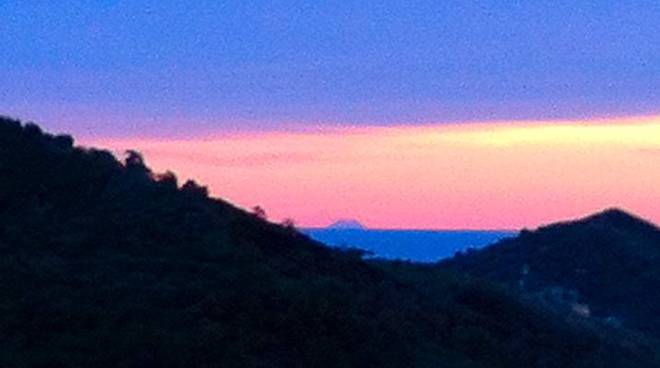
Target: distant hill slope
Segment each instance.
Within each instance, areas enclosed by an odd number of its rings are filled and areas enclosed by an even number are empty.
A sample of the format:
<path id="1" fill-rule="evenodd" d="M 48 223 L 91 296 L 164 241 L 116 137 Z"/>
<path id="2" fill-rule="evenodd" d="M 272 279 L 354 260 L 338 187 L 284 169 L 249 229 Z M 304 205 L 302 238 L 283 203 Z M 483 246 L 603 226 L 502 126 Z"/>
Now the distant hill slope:
<path id="1" fill-rule="evenodd" d="M 71 137 L 46 135 L 35 125 L 0 118 L 0 367 L 569 367 L 660 367 L 655 348 L 646 341 L 561 319 L 515 297 L 493 285 L 432 268 L 402 263 L 364 262 L 357 254 L 328 249 L 288 227 L 272 224 L 218 199 L 208 198 L 205 188 L 189 181 L 180 186 L 173 174 L 151 173 L 138 153 L 130 152 L 121 164 L 109 152 L 74 147 Z"/>
<path id="2" fill-rule="evenodd" d="M 576 221 L 565 222 L 542 227 L 535 231 L 523 231 L 518 237 L 504 240 L 482 250 L 459 256 L 444 263 L 445 266 L 500 282 L 542 295 L 546 299 L 564 300 L 577 305 L 585 313 L 597 318 L 601 318 L 617 325 L 622 324 L 660 338 L 660 229 L 653 224 L 618 209 L 611 209 Z"/>

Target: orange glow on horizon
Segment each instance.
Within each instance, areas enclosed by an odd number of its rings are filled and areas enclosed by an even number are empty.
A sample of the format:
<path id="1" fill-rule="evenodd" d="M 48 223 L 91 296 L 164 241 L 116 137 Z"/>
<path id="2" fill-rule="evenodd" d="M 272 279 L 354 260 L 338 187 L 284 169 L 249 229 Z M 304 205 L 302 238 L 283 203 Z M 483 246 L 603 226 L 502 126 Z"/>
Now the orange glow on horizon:
<path id="1" fill-rule="evenodd" d="M 244 133 L 185 139 L 92 139 L 83 144 L 105 147 L 120 152 L 129 148 L 141 151 L 155 171 L 173 170 L 181 179 L 192 178 L 210 187 L 212 193 L 248 208 L 257 205 L 263 206 L 274 221 L 290 216 L 303 226 L 323 226 L 339 218 L 356 218 L 370 227 L 389 228 L 431 228 L 492 229 L 531 227 L 556 220 L 576 217 L 611 206 L 620 206 L 660 223 L 660 116 L 595 122 L 569 121 L 565 122 L 493 123 L 357 128 L 336 128 L 310 132 Z"/>

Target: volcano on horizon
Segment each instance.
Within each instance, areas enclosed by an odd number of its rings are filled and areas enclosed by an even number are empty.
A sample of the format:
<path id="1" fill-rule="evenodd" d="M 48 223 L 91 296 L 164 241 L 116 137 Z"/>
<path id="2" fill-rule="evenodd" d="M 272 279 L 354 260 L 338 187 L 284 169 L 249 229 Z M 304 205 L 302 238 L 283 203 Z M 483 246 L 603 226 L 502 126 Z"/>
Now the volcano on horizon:
<path id="1" fill-rule="evenodd" d="M 360 230 L 364 230 L 368 229 L 361 223 L 357 220 L 353 219 L 340 219 L 331 224 L 327 226 L 327 229 L 333 229 Z"/>

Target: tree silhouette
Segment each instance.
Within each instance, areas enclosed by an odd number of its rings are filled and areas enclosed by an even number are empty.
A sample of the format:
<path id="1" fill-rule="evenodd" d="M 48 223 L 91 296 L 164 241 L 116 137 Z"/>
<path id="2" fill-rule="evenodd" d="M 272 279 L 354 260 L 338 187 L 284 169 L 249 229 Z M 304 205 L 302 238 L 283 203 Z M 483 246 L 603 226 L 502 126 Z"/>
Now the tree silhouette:
<path id="1" fill-rule="evenodd" d="M 257 217 L 264 220 L 267 219 L 267 215 L 266 212 L 262 207 L 257 205 L 258 206 L 254 206 L 252 210 L 253 214 Z"/>
<path id="2" fill-rule="evenodd" d="M 156 180 L 161 184 L 167 187 L 175 189 L 178 188 L 178 180 L 176 176 L 173 172 L 169 171 L 167 171 L 164 173 L 156 175 Z"/>
<path id="3" fill-rule="evenodd" d="M 126 154 L 125 161 L 125 166 L 128 167 L 146 167 L 143 155 L 139 152 L 134 150 L 126 150 L 125 153 Z"/>
<path id="4" fill-rule="evenodd" d="M 204 198 L 208 197 L 208 190 L 205 186 L 201 186 L 198 184 L 193 180 L 188 180 L 181 186 L 181 191 L 187 194 L 200 197 L 204 197 Z"/>
<path id="5" fill-rule="evenodd" d="M 295 221 L 291 218 L 287 218 L 282 221 L 282 225 L 289 230 L 295 231 L 296 230 L 296 226 Z"/>

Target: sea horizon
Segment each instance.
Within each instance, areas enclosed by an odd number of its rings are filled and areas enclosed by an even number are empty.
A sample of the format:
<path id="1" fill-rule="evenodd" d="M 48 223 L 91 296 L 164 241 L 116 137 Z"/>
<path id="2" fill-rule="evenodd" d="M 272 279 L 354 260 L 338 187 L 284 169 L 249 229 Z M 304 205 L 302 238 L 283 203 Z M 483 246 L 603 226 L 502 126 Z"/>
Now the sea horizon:
<path id="1" fill-rule="evenodd" d="M 419 229 L 384 229 L 356 228 L 344 229 L 343 228 L 300 228 L 301 232 L 315 240 L 331 247 L 360 249 L 371 253 L 370 258 L 377 258 L 425 263 L 437 262 L 453 256 L 457 253 L 464 252 L 470 249 L 479 249 L 493 244 L 502 239 L 516 236 L 520 231 L 502 230 L 441 230 Z"/>

